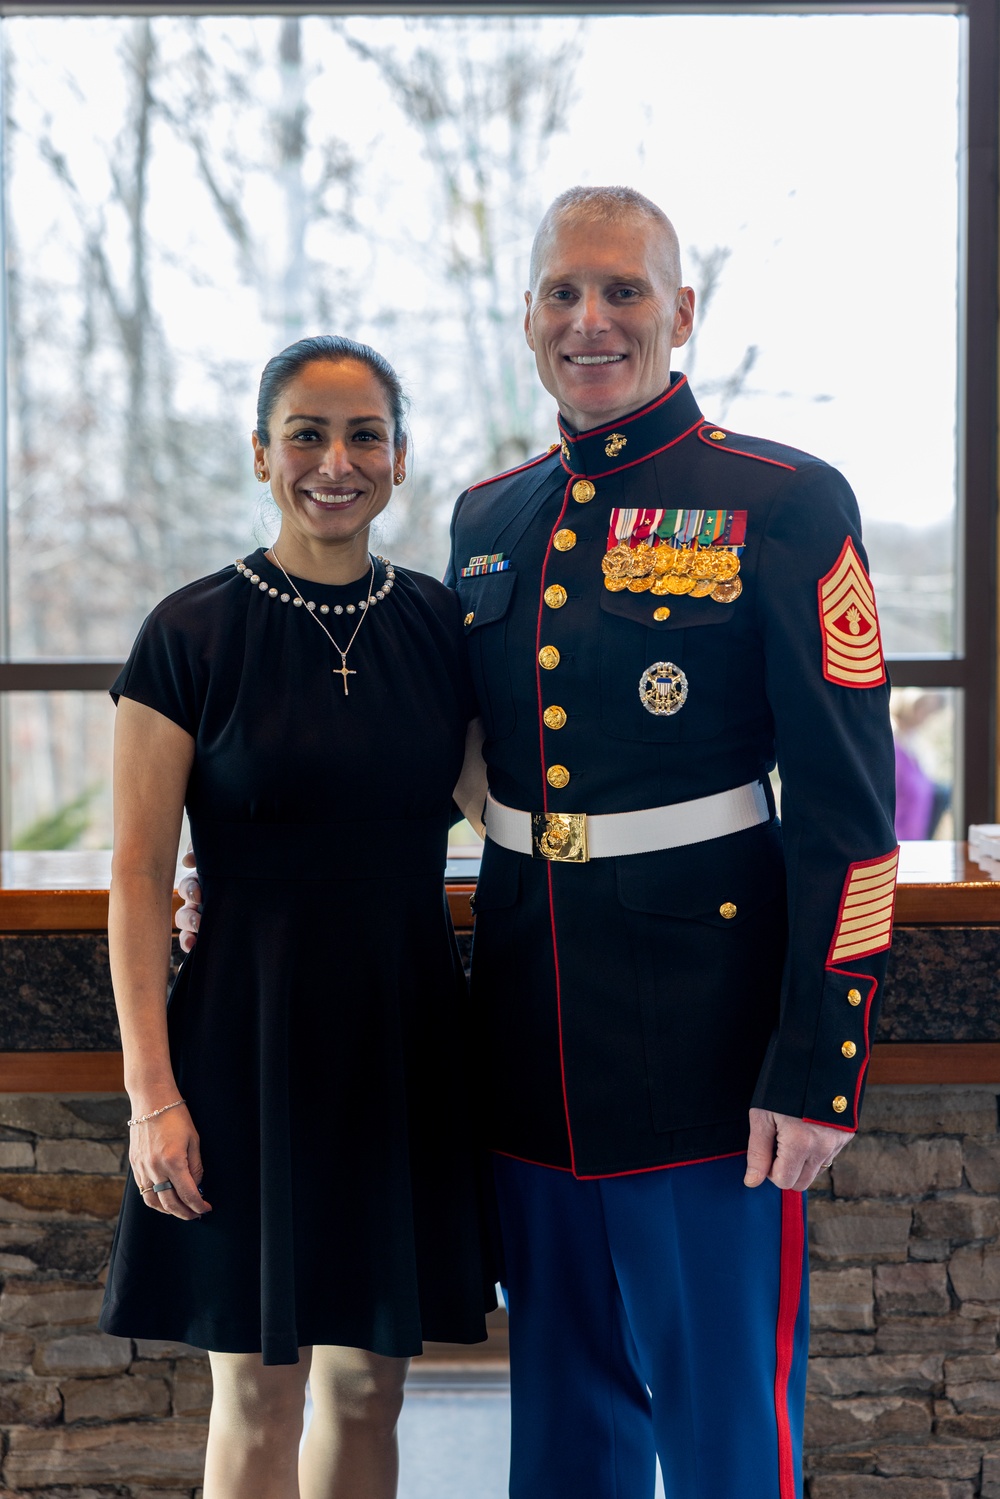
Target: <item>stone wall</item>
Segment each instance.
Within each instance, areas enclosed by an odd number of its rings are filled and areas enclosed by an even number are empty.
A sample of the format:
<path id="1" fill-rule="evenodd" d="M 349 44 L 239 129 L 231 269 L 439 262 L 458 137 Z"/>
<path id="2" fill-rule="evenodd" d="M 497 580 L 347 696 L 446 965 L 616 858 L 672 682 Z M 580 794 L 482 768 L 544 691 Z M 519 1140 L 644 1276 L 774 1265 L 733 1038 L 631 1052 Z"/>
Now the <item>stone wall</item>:
<path id="1" fill-rule="evenodd" d="M 125 1096 L 0 1095 L 0 1499 L 25 1494 L 63 1499 L 188 1499 L 199 1493 L 211 1389 L 206 1357 L 185 1345 L 110 1337 L 95 1330 L 103 1281 L 120 1200 L 128 1108 Z"/>
<path id="2" fill-rule="evenodd" d="M 808 1499 L 1000 1499 L 1000 1145 L 997 1088 L 871 1089 L 861 1134 L 809 1196 L 813 1267 L 813 1336 L 807 1440 Z M 191 1499 L 197 1492 L 210 1393 L 205 1357 L 181 1345 L 107 1337 L 93 1328 L 121 1190 L 127 1100 L 117 1096 L 3 1095 L 0 1109 L 0 1499 L 28 1493 L 38 1499 Z"/>
<path id="3" fill-rule="evenodd" d="M 1000 1142 L 997 1088 L 879 1088 L 869 1091 L 862 1131 L 809 1195 L 812 1268 L 812 1345 L 806 1442 L 809 1499 L 1000 1499 L 1000 1241 Z"/>

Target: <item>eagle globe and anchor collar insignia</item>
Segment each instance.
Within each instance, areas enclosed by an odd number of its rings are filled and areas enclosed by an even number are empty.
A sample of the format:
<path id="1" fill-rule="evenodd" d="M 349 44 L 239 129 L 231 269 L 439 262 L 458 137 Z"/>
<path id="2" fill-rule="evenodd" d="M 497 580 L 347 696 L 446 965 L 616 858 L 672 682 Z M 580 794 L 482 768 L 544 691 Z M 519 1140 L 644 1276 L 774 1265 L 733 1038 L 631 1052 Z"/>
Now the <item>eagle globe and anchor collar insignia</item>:
<path id="1" fill-rule="evenodd" d="M 576 480 L 591 481 L 644 462 L 696 430 L 704 421 L 684 374 L 673 374 L 666 390 L 652 402 L 610 424 L 579 433 L 568 427 L 560 415 L 559 420 L 561 462 L 566 472 Z"/>
<path id="2" fill-rule="evenodd" d="M 672 662 L 656 662 L 645 670 L 639 681 L 639 696 L 644 708 L 654 716 L 673 716 L 681 710 L 688 697 L 688 680 L 684 672 Z"/>

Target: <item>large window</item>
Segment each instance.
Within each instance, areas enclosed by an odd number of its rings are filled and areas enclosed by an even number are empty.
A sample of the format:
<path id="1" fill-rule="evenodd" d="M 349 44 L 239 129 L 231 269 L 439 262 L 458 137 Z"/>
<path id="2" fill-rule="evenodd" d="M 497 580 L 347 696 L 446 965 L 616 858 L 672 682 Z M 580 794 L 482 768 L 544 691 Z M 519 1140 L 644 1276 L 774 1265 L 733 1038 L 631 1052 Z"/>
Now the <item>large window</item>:
<path id="1" fill-rule="evenodd" d="M 451 503 L 463 486 L 549 445 L 555 421 L 519 329 L 531 231 L 548 199 L 571 182 L 629 181 L 663 205 L 676 222 L 700 308 L 697 336 L 679 356 L 708 417 L 818 453 L 843 469 L 859 496 L 892 672 L 907 836 L 963 836 L 965 821 L 992 815 L 995 549 L 996 19 L 990 0 L 962 6 L 782 8 L 665 7 L 662 14 L 461 14 L 298 13 L 202 15 L 163 5 L 138 14 L 72 15 L 41 5 L 1 21 L 5 94 L 6 468 L 0 682 L 3 749 L 0 807 L 7 879 L 33 850 L 108 847 L 110 704 L 100 695 L 149 607 L 167 592 L 253 548 L 274 523 L 254 481 L 249 444 L 258 371 L 271 354 L 305 332 L 338 331 L 376 343 L 400 369 L 413 395 L 414 463 L 377 542 L 396 562 L 442 572 Z"/>

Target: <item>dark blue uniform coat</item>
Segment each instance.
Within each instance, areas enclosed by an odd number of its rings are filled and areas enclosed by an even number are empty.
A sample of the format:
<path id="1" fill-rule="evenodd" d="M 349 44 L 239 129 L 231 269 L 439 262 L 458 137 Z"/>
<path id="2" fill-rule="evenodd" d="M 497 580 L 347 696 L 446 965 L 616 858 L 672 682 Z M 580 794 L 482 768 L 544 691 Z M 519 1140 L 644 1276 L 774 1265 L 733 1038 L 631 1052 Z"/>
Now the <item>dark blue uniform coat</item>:
<path id="1" fill-rule="evenodd" d="M 779 764 L 782 819 L 758 827 L 669 850 L 569 864 L 514 853 L 487 839 L 478 891 L 472 987 L 482 1027 L 487 1145 L 498 1151 L 589 1178 L 705 1159 L 746 1149 L 750 1104 L 840 1127 L 855 1129 L 885 968 L 895 843 L 892 819 L 894 768 L 886 683 L 855 498 L 842 475 L 814 457 L 705 423 L 684 376 L 674 376 L 664 397 L 608 428 L 578 435 L 562 428 L 563 444 L 530 464 L 466 491 L 456 507 L 449 581 L 460 593 L 471 660 L 485 726 L 490 787 L 496 800 L 521 810 L 608 813 L 663 806 L 762 780 Z M 605 589 L 602 568 L 612 510 L 624 507 L 746 511 L 741 595 L 731 601 Z M 682 669 L 689 683 L 687 702 L 670 717 L 647 712 L 638 689 L 645 668 L 665 660 Z M 499 555 L 508 567 L 461 577 L 472 559 Z M 543 595 L 556 584 L 566 600 L 550 608 Z M 544 713 L 564 709 L 563 726 L 547 728 Z"/>

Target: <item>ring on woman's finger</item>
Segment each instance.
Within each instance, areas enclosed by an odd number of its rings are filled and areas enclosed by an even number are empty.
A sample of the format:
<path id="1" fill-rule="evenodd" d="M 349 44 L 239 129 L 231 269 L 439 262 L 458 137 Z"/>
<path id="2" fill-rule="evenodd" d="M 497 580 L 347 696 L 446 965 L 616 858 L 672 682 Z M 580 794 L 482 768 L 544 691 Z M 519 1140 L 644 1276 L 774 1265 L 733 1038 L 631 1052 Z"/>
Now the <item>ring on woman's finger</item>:
<path id="1" fill-rule="evenodd" d="M 164 1191 L 173 1189 L 173 1184 L 168 1178 L 158 1183 L 153 1183 L 151 1189 L 153 1192 L 158 1194 Z"/>

